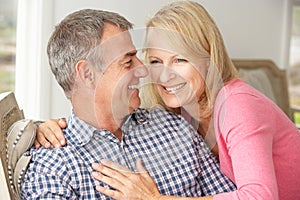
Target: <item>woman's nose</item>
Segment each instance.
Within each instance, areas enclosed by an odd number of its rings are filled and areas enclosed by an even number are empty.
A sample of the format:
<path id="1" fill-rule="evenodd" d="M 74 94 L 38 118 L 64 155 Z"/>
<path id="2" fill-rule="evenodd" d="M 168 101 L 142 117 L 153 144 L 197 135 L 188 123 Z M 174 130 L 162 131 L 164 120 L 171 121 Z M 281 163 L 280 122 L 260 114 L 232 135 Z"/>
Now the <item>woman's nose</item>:
<path id="1" fill-rule="evenodd" d="M 167 82 L 172 79 L 176 76 L 175 72 L 170 68 L 165 66 L 163 66 L 161 71 L 159 75 L 159 81 L 162 82 Z"/>

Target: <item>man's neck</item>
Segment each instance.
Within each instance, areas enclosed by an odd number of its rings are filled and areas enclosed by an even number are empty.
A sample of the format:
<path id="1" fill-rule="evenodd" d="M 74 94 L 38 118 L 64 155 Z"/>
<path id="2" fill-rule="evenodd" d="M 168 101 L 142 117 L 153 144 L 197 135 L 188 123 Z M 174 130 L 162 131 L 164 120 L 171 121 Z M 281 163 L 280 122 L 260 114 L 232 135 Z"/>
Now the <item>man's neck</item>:
<path id="1" fill-rule="evenodd" d="M 91 115 L 83 115 L 83 113 L 81 113 L 78 115 L 74 109 L 74 111 L 75 115 L 86 123 L 94 127 L 99 130 L 106 130 L 112 133 L 117 138 L 120 140 L 122 139 L 122 131 L 119 125 L 112 119 L 111 118 L 107 119 L 106 120 L 103 116 L 101 119 L 95 117 L 91 118 Z"/>
<path id="2" fill-rule="evenodd" d="M 118 139 L 120 142 L 122 139 L 122 132 L 120 128 L 116 130 L 117 131 L 112 132 Z"/>

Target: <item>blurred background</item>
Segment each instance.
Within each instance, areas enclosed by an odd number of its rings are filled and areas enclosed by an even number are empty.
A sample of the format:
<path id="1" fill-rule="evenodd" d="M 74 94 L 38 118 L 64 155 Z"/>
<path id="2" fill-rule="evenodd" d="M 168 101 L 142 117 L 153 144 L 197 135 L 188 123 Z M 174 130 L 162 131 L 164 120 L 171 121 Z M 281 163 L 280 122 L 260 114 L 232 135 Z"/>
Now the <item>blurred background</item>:
<path id="1" fill-rule="evenodd" d="M 8 1 L 0 0 L 0 93 L 5 91 L 14 90 L 15 74 L 15 66 L 16 44 L 16 34 L 17 4 L 17 0 Z"/>
<path id="2" fill-rule="evenodd" d="M 153 14 L 162 6 L 170 2 L 169 0 L 154 0 L 150 1 L 130 0 L 113 0 L 109 1 L 99 0 L 10 0 L 0 0 L 0 93 L 7 91 L 14 91 L 21 108 L 24 108 L 26 118 L 41 119 L 60 117 L 67 117 L 70 112 L 70 105 L 62 91 L 53 78 L 49 68 L 46 53 L 46 46 L 49 36 L 58 22 L 69 13 L 82 8 L 96 8 L 118 12 L 134 23 L 136 28 L 142 28 L 147 18 Z M 232 58 L 270 59 L 274 61 L 278 67 L 287 71 L 289 87 L 289 96 L 291 105 L 300 107 L 300 0 L 229 0 L 221 3 L 217 0 L 196 0 L 205 7 L 215 20 L 219 27 L 225 41 L 229 53 Z"/>

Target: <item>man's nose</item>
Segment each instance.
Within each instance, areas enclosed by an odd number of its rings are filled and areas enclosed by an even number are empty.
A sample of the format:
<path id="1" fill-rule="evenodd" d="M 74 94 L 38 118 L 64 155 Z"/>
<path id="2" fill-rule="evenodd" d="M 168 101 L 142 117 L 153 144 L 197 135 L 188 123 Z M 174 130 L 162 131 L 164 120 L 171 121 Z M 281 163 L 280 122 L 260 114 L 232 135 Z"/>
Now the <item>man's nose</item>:
<path id="1" fill-rule="evenodd" d="M 142 78 L 147 76 L 148 75 L 148 71 L 146 67 L 143 63 L 142 61 L 137 58 L 136 57 L 135 64 L 135 68 L 134 75 L 137 77 Z"/>

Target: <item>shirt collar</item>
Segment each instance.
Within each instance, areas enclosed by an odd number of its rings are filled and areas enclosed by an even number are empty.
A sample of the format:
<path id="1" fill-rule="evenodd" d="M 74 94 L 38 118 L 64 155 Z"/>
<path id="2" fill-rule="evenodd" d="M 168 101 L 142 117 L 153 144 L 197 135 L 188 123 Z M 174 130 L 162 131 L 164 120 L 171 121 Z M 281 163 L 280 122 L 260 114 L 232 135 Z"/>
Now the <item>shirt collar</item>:
<path id="1" fill-rule="evenodd" d="M 72 111 L 71 115 L 68 119 L 67 124 L 70 124 L 69 125 L 65 131 L 69 132 L 74 136 L 70 137 L 75 139 L 73 139 L 75 143 L 75 144 L 84 145 L 88 143 L 92 138 L 95 132 L 102 134 L 101 133 L 101 132 L 106 133 L 109 131 L 105 130 L 99 130 L 96 128 L 88 124 L 82 120 L 78 118 L 74 112 Z M 148 110 L 141 108 L 136 108 L 134 112 L 126 117 L 123 124 L 121 129 L 122 129 L 123 134 L 130 132 L 127 130 L 132 130 L 135 126 L 149 123 L 150 116 L 150 112 Z"/>
<path id="2" fill-rule="evenodd" d="M 122 126 L 122 133 L 125 134 L 131 132 L 128 130 L 131 130 L 135 128 L 138 125 L 148 124 L 150 120 L 150 112 L 146 109 L 140 108 L 136 108 L 133 113 L 128 116 L 127 117 L 124 121 L 123 125 Z"/>
<path id="3" fill-rule="evenodd" d="M 66 129 L 66 131 L 71 133 L 72 137 L 70 138 L 74 140 L 75 144 L 84 145 L 90 141 L 93 136 L 94 132 L 99 130 L 94 127 L 88 124 L 82 120 L 77 117 L 73 111 L 72 111 L 71 115 L 68 119 L 67 123 L 68 125 Z"/>

